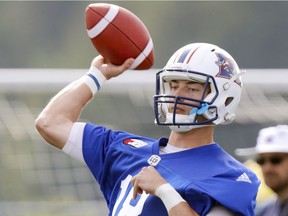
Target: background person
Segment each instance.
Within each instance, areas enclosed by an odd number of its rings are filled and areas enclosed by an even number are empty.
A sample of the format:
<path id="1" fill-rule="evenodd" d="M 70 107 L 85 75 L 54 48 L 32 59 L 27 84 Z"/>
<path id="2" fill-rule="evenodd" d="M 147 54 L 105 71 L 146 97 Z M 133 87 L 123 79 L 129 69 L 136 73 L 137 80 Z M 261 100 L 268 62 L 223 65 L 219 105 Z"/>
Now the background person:
<path id="1" fill-rule="evenodd" d="M 254 158 L 261 168 L 264 180 L 266 184 L 276 194 L 273 196 L 266 202 L 258 206 L 257 207 L 256 216 L 288 216 L 288 125 L 276 125 L 278 126 L 264 128 L 260 130 L 258 135 L 256 147 L 252 148 L 241 149 L 237 149 L 235 153 L 240 156 L 244 156 Z"/>

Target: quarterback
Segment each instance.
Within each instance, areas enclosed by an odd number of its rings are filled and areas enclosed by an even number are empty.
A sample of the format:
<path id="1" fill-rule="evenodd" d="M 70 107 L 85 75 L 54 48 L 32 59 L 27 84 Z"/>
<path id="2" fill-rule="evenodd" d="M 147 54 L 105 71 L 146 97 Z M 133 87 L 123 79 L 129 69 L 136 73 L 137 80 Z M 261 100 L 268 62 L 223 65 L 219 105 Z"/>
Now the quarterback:
<path id="1" fill-rule="evenodd" d="M 109 215 L 126 216 L 204 215 L 237 215 L 250 216 L 254 215 L 255 200 L 259 184 L 260 183 L 256 175 L 226 152 L 214 140 L 214 129 L 216 125 L 231 123 L 235 117 L 235 111 L 238 105 L 242 90 L 241 71 L 232 56 L 217 46 L 205 43 L 193 43 L 178 49 L 171 57 L 165 67 L 156 74 L 156 92 L 154 99 L 155 122 L 159 125 L 169 126 L 171 130 L 169 137 L 156 139 L 141 136 L 122 131 L 117 131 L 92 123 L 78 122 L 79 117 L 86 104 L 94 98 L 97 104 L 97 93 L 106 81 L 121 74 L 133 64 L 134 59 L 128 59 L 120 66 L 113 65 L 101 56 L 94 58 L 87 74 L 67 86 L 56 95 L 52 99 L 40 114 L 35 123 L 37 129 L 46 141 L 76 159 L 85 163 L 92 173 L 99 185 L 109 208 Z"/>

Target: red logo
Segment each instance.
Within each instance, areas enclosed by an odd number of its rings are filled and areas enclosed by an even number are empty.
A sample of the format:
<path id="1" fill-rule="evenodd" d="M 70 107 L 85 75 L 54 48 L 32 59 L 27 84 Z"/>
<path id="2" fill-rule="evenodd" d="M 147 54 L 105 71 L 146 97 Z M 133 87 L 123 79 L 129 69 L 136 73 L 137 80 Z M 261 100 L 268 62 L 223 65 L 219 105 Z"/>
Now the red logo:
<path id="1" fill-rule="evenodd" d="M 149 144 L 141 140 L 137 139 L 125 139 L 124 141 L 123 139 L 123 144 L 126 144 L 132 146 L 136 148 L 139 148 L 147 145 Z"/>

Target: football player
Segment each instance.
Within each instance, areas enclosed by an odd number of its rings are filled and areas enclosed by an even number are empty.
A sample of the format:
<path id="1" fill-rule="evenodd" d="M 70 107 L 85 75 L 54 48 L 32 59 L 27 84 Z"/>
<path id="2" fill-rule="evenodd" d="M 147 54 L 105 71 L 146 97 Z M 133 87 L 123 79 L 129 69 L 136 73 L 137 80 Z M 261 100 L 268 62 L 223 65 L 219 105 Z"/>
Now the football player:
<path id="1" fill-rule="evenodd" d="M 180 215 L 254 215 L 255 200 L 259 184 L 258 180 L 255 174 L 223 150 L 214 140 L 213 135 L 215 126 L 219 124 L 228 124 L 234 120 L 242 89 L 241 72 L 237 64 L 229 53 L 217 46 L 205 43 L 196 43 L 186 45 L 175 52 L 166 65 L 156 76 L 156 94 L 154 98 L 155 122 L 159 125 L 165 125 L 171 128 L 170 137 L 155 139 L 141 136 L 122 131 L 114 131 L 105 127 L 78 121 L 82 110 L 106 81 L 121 74 L 131 66 L 134 60 L 129 58 L 120 66 L 113 65 L 100 56 L 96 57 L 92 62 L 89 72 L 80 79 L 72 83 L 59 92 L 49 103 L 36 120 L 36 127 L 46 141 L 66 153 L 86 164 L 99 184 L 109 209 L 109 215 L 128 216 L 145 215 L 149 216 Z"/>

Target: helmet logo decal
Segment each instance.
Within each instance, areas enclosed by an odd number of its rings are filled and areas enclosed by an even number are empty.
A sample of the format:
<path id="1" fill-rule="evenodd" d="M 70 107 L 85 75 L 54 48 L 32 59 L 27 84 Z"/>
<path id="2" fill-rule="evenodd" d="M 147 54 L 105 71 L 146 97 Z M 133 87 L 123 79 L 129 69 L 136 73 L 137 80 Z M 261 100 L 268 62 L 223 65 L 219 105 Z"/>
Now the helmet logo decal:
<path id="1" fill-rule="evenodd" d="M 219 71 L 217 75 L 215 76 L 224 78 L 228 79 L 231 79 L 235 74 L 235 64 L 232 59 L 231 59 L 220 53 L 215 52 L 216 55 L 218 59 L 219 60 L 215 62 L 219 67 Z M 235 82 L 240 85 L 241 82 L 238 78 Z"/>

